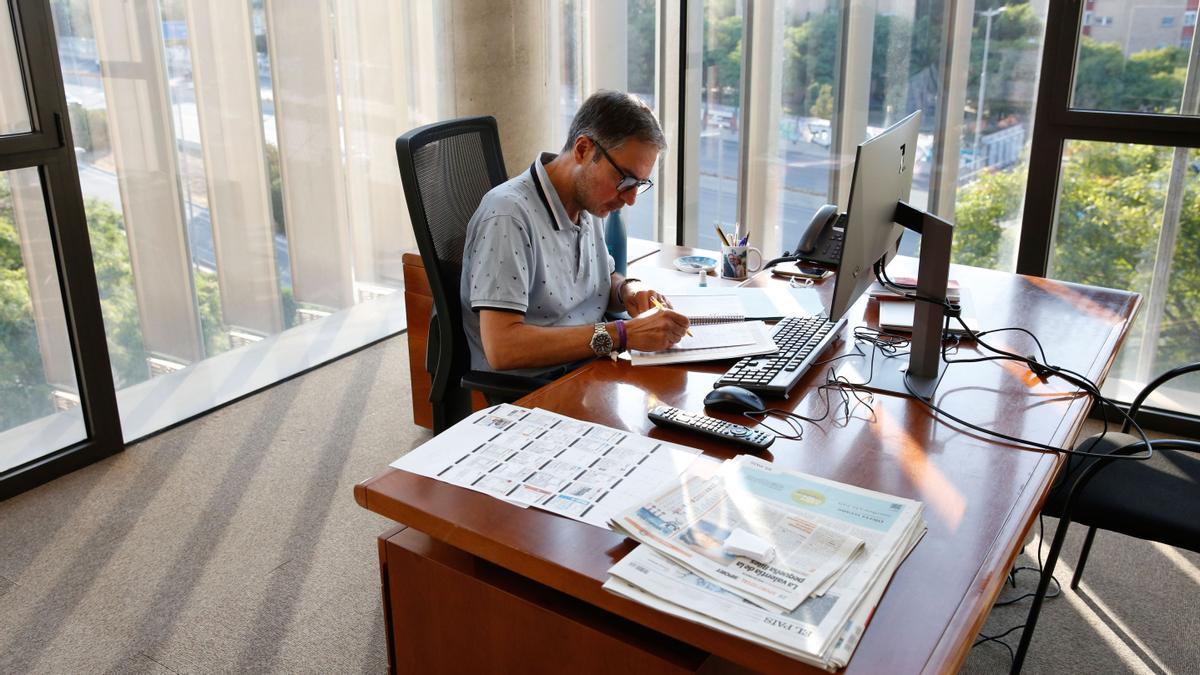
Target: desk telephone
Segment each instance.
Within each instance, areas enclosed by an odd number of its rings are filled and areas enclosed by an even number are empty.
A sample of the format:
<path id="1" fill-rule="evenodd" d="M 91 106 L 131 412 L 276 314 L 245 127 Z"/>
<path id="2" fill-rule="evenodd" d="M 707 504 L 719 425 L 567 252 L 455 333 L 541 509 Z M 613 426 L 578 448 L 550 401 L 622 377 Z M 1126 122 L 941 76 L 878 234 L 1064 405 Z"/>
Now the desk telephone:
<path id="1" fill-rule="evenodd" d="M 846 214 L 840 214 L 835 204 L 826 204 L 819 208 L 804 231 L 792 255 L 803 261 L 835 266 L 840 263 L 846 222 Z"/>

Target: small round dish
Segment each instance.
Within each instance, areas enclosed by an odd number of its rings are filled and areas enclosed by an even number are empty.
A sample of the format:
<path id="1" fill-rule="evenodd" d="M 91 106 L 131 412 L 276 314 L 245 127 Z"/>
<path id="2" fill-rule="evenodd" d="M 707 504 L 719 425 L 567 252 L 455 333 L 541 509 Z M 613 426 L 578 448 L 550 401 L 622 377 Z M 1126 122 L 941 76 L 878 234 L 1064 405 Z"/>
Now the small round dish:
<path id="1" fill-rule="evenodd" d="M 702 256 L 683 256 L 676 259 L 673 263 L 678 270 L 685 272 L 695 273 L 703 270 L 707 272 L 714 272 L 718 261 L 710 257 Z"/>

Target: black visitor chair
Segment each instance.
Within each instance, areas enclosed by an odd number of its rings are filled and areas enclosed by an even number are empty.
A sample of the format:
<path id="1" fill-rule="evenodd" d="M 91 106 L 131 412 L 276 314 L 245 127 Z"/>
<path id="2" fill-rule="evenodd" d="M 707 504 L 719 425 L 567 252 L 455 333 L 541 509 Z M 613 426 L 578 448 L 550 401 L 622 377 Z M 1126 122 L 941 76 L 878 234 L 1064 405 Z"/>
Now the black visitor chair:
<path id="1" fill-rule="evenodd" d="M 1107 455 L 1101 458 L 1072 456 L 1062 470 L 1063 479 L 1052 489 L 1042 510 L 1043 514 L 1060 518 L 1011 669 L 1012 674 L 1019 673 L 1029 646 L 1046 593 L 1069 526 L 1076 521 L 1089 527 L 1070 588 L 1077 589 L 1097 528 L 1200 552 L 1200 455 L 1200 441 L 1177 439 L 1151 440 L 1152 456 L 1144 461 L 1116 458 L 1122 455 L 1145 454 L 1147 447 L 1141 437 L 1129 434 L 1132 425 L 1126 420 L 1121 432 L 1092 436 L 1077 443 L 1076 450 Z M 1132 402 L 1128 415 L 1133 418 L 1148 396 L 1161 385 L 1184 374 L 1200 371 L 1200 362 L 1172 369 L 1146 385 Z"/>

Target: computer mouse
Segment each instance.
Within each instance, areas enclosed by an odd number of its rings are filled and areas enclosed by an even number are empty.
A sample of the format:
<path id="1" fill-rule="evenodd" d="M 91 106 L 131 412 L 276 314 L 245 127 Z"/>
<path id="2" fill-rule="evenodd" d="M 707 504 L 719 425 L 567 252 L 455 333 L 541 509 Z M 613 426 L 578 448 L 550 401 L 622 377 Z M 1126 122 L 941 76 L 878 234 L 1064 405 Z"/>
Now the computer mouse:
<path id="1" fill-rule="evenodd" d="M 716 409 L 738 412 L 756 412 L 765 410 L 766 406 L 758 395 L 749 390 L 738 386 L 728 385 L 716 388 L 706 395 L 703 402 L 706 407 L 710 406 Z"/>

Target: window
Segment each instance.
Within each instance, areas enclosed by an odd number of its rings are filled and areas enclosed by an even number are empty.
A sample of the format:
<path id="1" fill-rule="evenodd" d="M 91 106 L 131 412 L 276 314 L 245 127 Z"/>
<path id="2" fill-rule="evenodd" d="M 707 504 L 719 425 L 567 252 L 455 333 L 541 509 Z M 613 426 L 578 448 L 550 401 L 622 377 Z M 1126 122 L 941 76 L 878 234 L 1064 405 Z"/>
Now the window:
<path id="1" fill-rule="evenodd" d="M 37 168 L 0 172 L 0 358 L 0 474 L 37 459 L 61 447 L 85 440 L 86 434 L 77 381 L 53 251 L 41 177 Z M 17 93 L 17 101 L 25 98 L 20 92 L 5 92 L 5 98 Z"/>
<path id="2" fill-rule="evenodd" d="M 1064 280 L 1136 291 L 1142 294 L 1143 305 L 1105 385 L 1107 392 L 1123 400 L 1130 400 L 1141 386 L 1162 372 L 1194 360 L 1200 352 L 1200 261 L 1194 255 L 1200 245 L 1200 183 L 1191 164 L 1200 163 L 1200 151 L 1157 146 L 1070 140 L 1064 147 L 1053 252 L 1047 276 Z M 1183 378 L 1161 395 L 1159 405 L 1190 411 L 1200 410 L 1200 378 Z"/>
<path id="3" fill-rule="evenodd" d="M 1166 16 L 1161 18 L 1161 27 L 1170 27 L 1175 25 L 1175 18 L 1171 16 Z"/>
<path id="4" fill-rule="evenodd" d="M 317 12 L 287 3 L 84 3 L 53 0 L 52 7 L 84 199 L 107 328 L 107 341 L 127 439 L 137 438 L 403 328 L 401 253 L 415 247 L 396 170 L 393 142 L 399 132 L 439 117 L 434 97 L 424 94 L 438 69 L 416 65 L 436 53 L 427 5 L 333 2 Z M 308 346 L 290 351 L 305 355 L 284 364 L 266 356 L 276 337 Z M 171 379 L 172 396 L 142 407 L 159 377 Z M 364 302 L 379 306 L 374 310 L 354 312 Z"/>
<path id="5" fill-rule="evenodd" d="M 738 220 L 739 166 L 741 112 L 743 101 L 741 60 L 746 7 L 742 0 L 728 1 L 706 0 L 703 5 L 701 89 L 690 95 L 699 96 L 700 115 L 698 152 L 699 178 L 697 241 L 702 248 L 719 248 L 715 225 L 720 224 L 728 232 Z"/>
<path id="6" fill-rule="evenodd" d="M 1137 291 L 1142 295 L 1142 307 L 1104 388 L 1108 395 L 1127 402 L 1143 384 L 1166 370 L 1195 360 L 1200 348 L 1200 306 L 1194 298 L 1200 272 L 1197 250 L 1197 174 L 1200 138 L 1195 64 L 1189 61 L 1190 43 L 1184 48 L 1092 39 L 1075 29 L 1066 6 L 1051 5 L 1051 24 L 1056 26 L 1058 47 L 1076 53 L 1074 72 L 1064 73 L 1047 64 L 1042 73 L 1053 74 L 1041 91 L 1050 93 L 1038 105 L 1039 142 L 1032 149 L 1030 189 L 1018 264 L 1019 271 Z M 1180 433 L 1195 433 L 1200 387 L 1198 378 L 1184 378 L 1150 402 L 1158 425 L 1181 424 Z"/>
<path id="7" fill-rule="evenodd" d="M 44 4 L 29 1 L 0 14 L 0 158 L 5 166 L 0 172 L 0 499 L 19 493 L 81 465 L 119 451 L 122 446 L 106 353 L 90 346 L 103 341 L 103 320 L 96 299 L 96 278 L 89 273 L 90 262 L 77 185 L 69 165 L 75 154 L 71 146 L 60 141 L 59 124 L 67 115 L 48 39 L 51 20 Z"/>
<path id="8" fill-rule="evenodd" d="M 24 93 L 20 90 L 22 78 L 21 65 L 18 56 L 14 28 L 9 15 L 6 11 L 0 19 L 0 83 L 3 83 L 6 102 L 3 108 L 4 119 L 0 119 L 0 135 L 6 135 L 24 133 L 31 131 L 29 112 Z"/>

